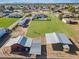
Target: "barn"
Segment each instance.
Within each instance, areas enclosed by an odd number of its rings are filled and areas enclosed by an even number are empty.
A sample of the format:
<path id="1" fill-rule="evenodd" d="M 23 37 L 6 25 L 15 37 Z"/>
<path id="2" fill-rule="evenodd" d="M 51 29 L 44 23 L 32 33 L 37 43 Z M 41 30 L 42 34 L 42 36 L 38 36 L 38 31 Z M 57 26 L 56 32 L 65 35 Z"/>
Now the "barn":
<path id="1" fill-rule="evenodd" d="M 18 25 L 23 27 L 27 27 L 29 22 L 31 19 L 29 18 L 25 18 L 25 19 L 18 22 Z"/>

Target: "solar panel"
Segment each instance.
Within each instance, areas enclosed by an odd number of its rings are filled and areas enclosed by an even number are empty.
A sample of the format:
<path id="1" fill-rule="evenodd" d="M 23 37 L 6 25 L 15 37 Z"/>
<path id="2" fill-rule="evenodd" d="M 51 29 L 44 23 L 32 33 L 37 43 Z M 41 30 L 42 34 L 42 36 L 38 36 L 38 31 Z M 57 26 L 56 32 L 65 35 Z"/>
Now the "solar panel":
<path id="1" fill-rule="evenodd" d="M 72 44 L 68 37 L 67 38 L 64 34 L 60 33 L 49 33 L 44 36 L 46 36 L 46 40 L 48 44 L 55 44 L 59 43 L 66 44 Z"/>
<path id="2" fill-rule="evenodd" d="M 32 54 L 41 55 L 41 44 L 40 40 L 33 40 L 32 45 L 30 50 L 30 54 Z"/>
<path id="3" fill-rule="evenodd" d="M 64 44 L 72 44 L 68 37 L 63 34 L 60 33 L 59 35 L 60 37 L 60 42 Z"/>
<path id="4" fill-rule="evenodd" d="M 21 36 L 18 42 L 18 44 L 19 44 L 25 47 L 31 47 L 32 41 L 32 39 L 27 37 Z"/>
<path id="5" fill-rule="evenodd" d="M 23 36 L 21 36 L 18 42 L 18 44 L 25 46 L 24 45 L 26 44 L 27 38 Z"/>
<path id="6" fill-rule="evenodd" d="M 18 44 L 19 44 L 25 47 L 31 47 L 32 41 L 32 39 L 31 38 L 27 38 L 23 36 L 19 36 L 16 38 L 10 38 L 6 43 L 4 46 L 10 46 L 17 43 Z"/>
<path id="7" fill-rule="evenodd" d="M 47 33 L 49 34 L 45 34 L 47 43 L 50 44 L 54 43 L 53 44 L 59 43 L 58 36 L 57 38 L 56 33 Z"/>
<path id="8" fill-rule="evenodd" d="M 28 38 L 25 45 L 27 47 L 31 47 L 32 43 L 32 39 L 30 38 Z"/>

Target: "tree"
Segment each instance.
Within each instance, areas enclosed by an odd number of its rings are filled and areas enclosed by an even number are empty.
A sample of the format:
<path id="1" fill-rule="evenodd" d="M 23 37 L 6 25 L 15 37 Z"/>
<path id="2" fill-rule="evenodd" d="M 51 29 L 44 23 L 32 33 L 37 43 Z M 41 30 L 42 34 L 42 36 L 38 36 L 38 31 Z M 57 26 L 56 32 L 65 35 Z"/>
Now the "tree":
<path id="1" fill-rule="evenodd" d="M 58 17 L 61 21 L 62 20 L 62 16 L 65 14 L 62 13 L 61 14 L 60 13 Z"/>
<path id="2" fill-rule="evenodd" d="M 68 11 L 73 12 L 71 13 L 75 12 L 75 7 L 71 6 L 73 5 L 68 5 L 68 8 L 67 6 Z"/>

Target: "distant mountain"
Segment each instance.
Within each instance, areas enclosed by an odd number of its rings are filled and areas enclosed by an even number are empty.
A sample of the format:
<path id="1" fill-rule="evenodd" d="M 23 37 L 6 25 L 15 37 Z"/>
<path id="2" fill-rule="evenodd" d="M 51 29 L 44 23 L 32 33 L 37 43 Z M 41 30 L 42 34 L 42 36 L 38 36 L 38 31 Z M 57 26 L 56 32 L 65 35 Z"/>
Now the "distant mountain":
<path id="1" fill-rule="evenodd" d="M 79 0 L 0 0 L 0 4 L 3 4 L 8 3 L 6 4 L 10 3 L 14 4 L 15 3 L 79 3 Z"/>

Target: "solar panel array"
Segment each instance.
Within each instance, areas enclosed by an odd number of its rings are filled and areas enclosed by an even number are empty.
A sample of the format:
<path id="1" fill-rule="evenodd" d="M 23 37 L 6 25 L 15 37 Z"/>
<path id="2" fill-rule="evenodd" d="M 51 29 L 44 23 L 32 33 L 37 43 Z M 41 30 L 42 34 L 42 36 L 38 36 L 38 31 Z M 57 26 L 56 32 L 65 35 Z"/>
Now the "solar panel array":
<path id="1" fill-rule="evenodd" d="M 48 44 L 55 44 L 59 43 L 66 44 L 72 44 L 68 37 L 61 33 L 57 33 L 53 32 L 55 33 L 49 33 L 44 36 L 46 36 L 46 40 Z"/>
<path id="2" fill-rule="evenodd" d="M 41 44 L 40 40 L 33 40 L 32 45 L 30 50 L 30 54 L 32 54 L 41 55 Z"/>
<path id="3" fill-rule="evenodd" d="M 27 38 L 23 36 L 19 36 L 16 38 L 10 38 L 6 43 L 4 46 L 4 47 L 14 45 L 12 44 L 16 44 L 16 43 L 21 45 L 25 47 L 31 47 L 32 39 L 31 38 Z"/>

